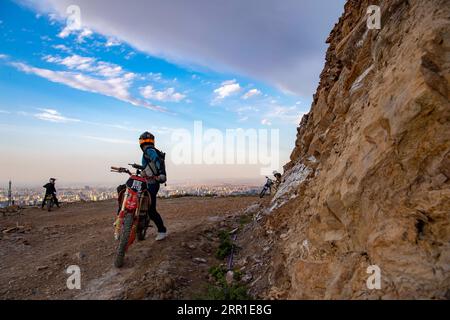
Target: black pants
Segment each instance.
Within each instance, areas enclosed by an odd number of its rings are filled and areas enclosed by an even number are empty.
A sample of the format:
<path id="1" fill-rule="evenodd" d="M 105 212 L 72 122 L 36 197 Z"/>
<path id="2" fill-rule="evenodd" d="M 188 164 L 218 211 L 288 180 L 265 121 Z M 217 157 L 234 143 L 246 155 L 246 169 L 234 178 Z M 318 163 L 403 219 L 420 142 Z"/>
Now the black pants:
<path id="1" fill-rule="evenodd" d="M 151 198 L 151 205 L 149 209 L 149 215 L 150 219 L 154 221 L 155 225 L 157 226 L 158 232 L 166 232 L 166 228 L 160 215 L 157 211 L 156 208 L 157 194 L 159 190 L 160 186 L 158 182 L 153 184 L 149 184 L 148 186 L 148 190 L 150 194 Z"/>
<path id="2" fill-rule="evenodd" d="M 57 198 L 55 194 L 45 194 L 41 207 L 42 209 L 45 205 L 47 196 L 51 195 L 53 198 L 53 200 L 56 206 L 59 207 L 59 203 Z"/>

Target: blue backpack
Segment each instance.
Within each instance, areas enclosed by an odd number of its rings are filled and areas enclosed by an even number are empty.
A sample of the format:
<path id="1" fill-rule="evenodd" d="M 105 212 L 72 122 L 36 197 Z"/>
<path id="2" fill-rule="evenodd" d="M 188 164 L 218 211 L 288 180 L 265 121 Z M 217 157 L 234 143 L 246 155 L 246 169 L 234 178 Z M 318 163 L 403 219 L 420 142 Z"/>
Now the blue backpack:
<path id="1" fill-rule="evenodd" d="M 150 165 L 149 167 L 152 172 L 154 176 L 162 176 L 158 182 L 162 184 L 162 183 L 166 183 L 167 179 L 167 175 L 166 171 L 165 160 L 166 153 L 162 152 L 159 150 L 155 148 L 153 148 L 156 152 L 160 163 L 160 167 L 159 172 L 153 172 L 153 170 Z M 152 161 L 145 151 L 144 154 L 145 159 L 150 163 Z"/>

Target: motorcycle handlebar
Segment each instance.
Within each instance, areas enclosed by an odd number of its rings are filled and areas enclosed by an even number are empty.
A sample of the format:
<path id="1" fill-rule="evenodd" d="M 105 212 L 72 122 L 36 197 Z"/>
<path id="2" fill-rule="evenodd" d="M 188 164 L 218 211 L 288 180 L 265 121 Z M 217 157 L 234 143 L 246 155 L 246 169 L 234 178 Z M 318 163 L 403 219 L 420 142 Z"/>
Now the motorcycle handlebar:
<path id="1" fill-rule="evenodd" d="M 136 169 L 140 170 L 144 170 L 146 168 L 142 166 L 135 163 L 131 164 L 129 164 L 130 166 Z"/>
<path id="2" fill-rule="evenodd" d="M 129 170 L 125 168 L 119 167 L 111 167 L 111 170 L 112 172 L 125 173 L 131 174 Z"/>

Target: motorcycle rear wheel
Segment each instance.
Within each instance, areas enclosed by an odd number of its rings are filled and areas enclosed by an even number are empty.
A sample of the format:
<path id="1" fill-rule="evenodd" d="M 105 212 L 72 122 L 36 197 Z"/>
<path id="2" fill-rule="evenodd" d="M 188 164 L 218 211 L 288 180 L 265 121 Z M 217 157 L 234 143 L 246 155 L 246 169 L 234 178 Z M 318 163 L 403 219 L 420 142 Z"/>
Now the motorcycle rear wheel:
<path id="1" fill-rule="evenodd" d="M 263 198 L 267 190 L 266 188 L 263 188 L 262 191 L 261 191 L 259 196 L 261 197 L 259 198 Z"/>
<path id="2" fill-rule="evenodd" d="M 145 241 L 146 233 L 148 226 L 149 219 L 146 215 L 144 219 L 143 217 L 139 224 L 137 232 L 137 237 L 138 241 L 143 241 L 144 239 Z"/>
<path id="3" fill-rule="evenodd" d="M 117 249 L 114 263 L 115 267 L 119 268 L 123 266 L 125 254 L 129 239 L 133 223 L 133 215 L 131 214 L 126 214 L 124 218 L 123 224 L 120 235 L 119 242 Z"/>
<path id="4" fill-rule="evenodd" d="M 52 200 L 48 200 L 47 203 L 47 208 L 48 212 L 50 212 L 53 206 L 53 200 L 51 199 Z"/>

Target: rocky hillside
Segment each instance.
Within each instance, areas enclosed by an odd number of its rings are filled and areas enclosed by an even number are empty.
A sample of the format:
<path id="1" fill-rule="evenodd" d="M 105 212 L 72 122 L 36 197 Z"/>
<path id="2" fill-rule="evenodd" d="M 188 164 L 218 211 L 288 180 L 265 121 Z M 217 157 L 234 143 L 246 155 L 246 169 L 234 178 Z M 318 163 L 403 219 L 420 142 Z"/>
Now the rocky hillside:
<path id="1" fill-rule="evenodd" d="M 256 221 L 241 240 L 247 257 L 242 260 L 254 259 L 259 276 L 250 286 L 254 294 L 266 298 L 309 299 L 359 299 L 450 298 L 450 106 L 449 102 L 450 58 L 450 7 L 447 0 L 388 0 L 378 2 L 381 8 L 381 30 L 367 29 L 366 7 L 377 2 L 348 0 L 345 12 L 329 35 L 326 61 L 310 112 L 301 120 L 291 160 L 285 167 L 284 181 L 268 207 L 255 209 Z M 369 276 L 366 268 L 376 264 L 381 270 L 381 289 L 368 289 L 366 282 Z"/>

